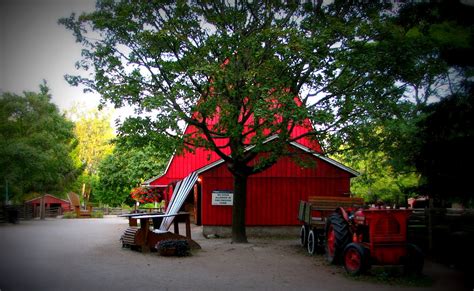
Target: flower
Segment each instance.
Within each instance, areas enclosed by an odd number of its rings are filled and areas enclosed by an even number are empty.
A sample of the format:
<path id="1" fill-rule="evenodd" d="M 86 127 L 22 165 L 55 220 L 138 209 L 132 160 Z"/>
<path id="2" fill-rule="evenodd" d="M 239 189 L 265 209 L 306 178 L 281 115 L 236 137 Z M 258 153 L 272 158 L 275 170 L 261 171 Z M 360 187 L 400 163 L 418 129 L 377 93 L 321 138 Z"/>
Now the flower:
<path id="1" fill-rule="evenodd" d="M 131 190 L 130 194 L 132 199 L 138 202 L 142 203 L 146 203 L 161 202 L 162 198 L 162 193 L 156 188 L 140 187 L 136 187 Z"/>

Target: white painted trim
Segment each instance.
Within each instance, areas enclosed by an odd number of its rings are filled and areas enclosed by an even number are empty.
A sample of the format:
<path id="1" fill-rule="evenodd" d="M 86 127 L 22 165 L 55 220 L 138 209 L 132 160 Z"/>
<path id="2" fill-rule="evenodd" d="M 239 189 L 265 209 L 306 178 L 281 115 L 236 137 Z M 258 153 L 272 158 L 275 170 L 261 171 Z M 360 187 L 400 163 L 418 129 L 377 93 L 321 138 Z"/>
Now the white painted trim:
<path id="1" fill-rule="evenodd" d="M 152 185 L 146 184 L 148 185 L 142 184 L 142 186 L 154 188 L 165 188 L 169 186 L 167 185 Z"/>
<path id="2" fill-rule="evenodd" d="M 162 173 L 161 175 L 155 176 L 143 182 L 142 185 L 147 186 L 152 182 L 166 175 L 172 162 L 176 154 L 176 148 L 173 152 L 172 156 L 171 156 L 165 169 Z M 184 128 L 183 135 L 185 134 L 187 129 L 188 129 L 189 124 L 186 123 L 185 130 Z"/>
<path id="3" fill-rule="evenodd" d="M 309 153 L 310 153 L 324 161 L 325 161 L 341 169 L 354 175 L 354 176 L 358 176 L 361 174 L 360 173 L 342 164 L 335 160 L 328 157 L 326 157 L 314 151 L 313 151 L 309 148 L 296 142 L 290 142 L 291 145 Z"/>
<path id="4" fill-rule="evenodd" d="M 219 165 L 225 162 L 223 159 L 220 159 L 201 168 L 196 170 L 195 172 L 198 174 L 200 174 Z"/>
<path id="5" fill-rule="evenodd" d="M 311 154 L 318 158 L 335 166 L 355 176 L 359 176 L 361 174 L 360 173 L 328 157 L 326 157 L 312 150 L 307 147 L 296 142 L 290 142 L 290 146 L 291 145 L 302 150 Z M 217 161 L 207 165 L 197 170 L 196 169 L 196 173 L 200 174 L 217 166 L 225 162 L 221 159 Z M 264 143 L 271 141 L 278 138 L 277 134 L 273 136 L 269 137 Z M 255 146 L 251 146 L 245 149 L 247 151 L 254 147 Z"/>
<path id="6" fill-rule="evenodd" d="M 150 183 L 164 176 L 168 171 L 172 161 L 174 159 L 176 152 L 176 150 L 174 150 L 173 154 L 169 160 L 169 161 L 166 168 L 165 169 L 162 174 L 151 178 L 143 182 L 142 185 L 146 186 L 150 185 Z"/>
<path id="7" fill-rule="evenodd" d="M 359 176 L 360 173 L 328 157 L 326 157 L 297 142 L 290 142 L 290 145 L 300 149 L 313 155 L 316 157 L 333 165 L 355 176 Z M 200 174 L 217 166 L 225 162 L 221 159 L 196 170 L 195 173 Z M 144 182 L 142 185 L 148 185 L 152 182 L 164 176 L 167 172 L 171 164 L 171 163 L 175 156 L 176 149 L 170 159 L 166 168 L 162 175 L 154 177 Z M 279 138 L 279 136 L 275 134 L 266 138 L 267 139 L 263 142 L 264 144 Z M 255 147 L 255 145 L 245 147 L 245 151 L 248 151 Z M 184 132 L 186 132 L 188 125 L 187 125 Z M 166 187 L 163 185 L 157 185 L 160 186 Z"/>

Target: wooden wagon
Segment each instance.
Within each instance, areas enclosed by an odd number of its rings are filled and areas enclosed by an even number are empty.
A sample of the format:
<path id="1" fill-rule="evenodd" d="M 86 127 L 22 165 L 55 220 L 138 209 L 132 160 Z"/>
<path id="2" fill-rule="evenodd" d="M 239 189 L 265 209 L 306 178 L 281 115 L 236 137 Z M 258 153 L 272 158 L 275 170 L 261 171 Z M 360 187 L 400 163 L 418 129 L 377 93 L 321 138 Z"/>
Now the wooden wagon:
<path id="1" fill-rule="evenodd" d="M 310 196 L 309 196 L 307 201 L 300 201 L 298 214 L 298 218 L 303 224 L 301 228 L 300 235 L 301 245 L 307 248 L 309 254 L 314 254 L 315 252 L 322 253 L 324 252 L 325 230 L 327 219 L 338 207 L 343 207 L 347 209 L 351 208 L 356 209 L 363 206 L 364 202 L 362 198 L 342 197 Z"/>

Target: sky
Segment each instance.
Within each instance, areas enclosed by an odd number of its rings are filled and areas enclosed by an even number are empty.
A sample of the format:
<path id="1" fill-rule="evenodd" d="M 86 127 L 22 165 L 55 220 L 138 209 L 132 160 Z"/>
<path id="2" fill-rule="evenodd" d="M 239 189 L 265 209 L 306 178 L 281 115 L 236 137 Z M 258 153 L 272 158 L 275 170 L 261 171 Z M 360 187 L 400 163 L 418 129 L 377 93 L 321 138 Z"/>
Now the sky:
<path id="1" fill-rule="evenodd" d="M 76 43 L 72 33 L 63 26 L 57 24 L 58 18 L 67 17 L 73 12 L 77 14 L 94 11 L 95 0 L 0 0 L 0 92 L 8 92 L 20 94 L 24 91 L 37 91 L 44 78 L 51 90 L 52 100 L 62 111 L 67 110 L 77 103 L 82 107 L 89 109 L 95 108 L 99 105 L 100 95 L 91 93 L 83 93 L 83 88 L 70 86 L 64 79 L 65 73 L 74 75 L 81 72 L 75 69 L 75 62 L 80 59 L 81 48 L 80 44 Z M 126 115 L 130 112 L 126 109 L 115 112 L 113 119 Z"/>
<path id="2" fill-rule="evenodd" d="M 0 92 L 9 92 L 20 94 L 24 91 L 37 91 L 44 78 L 51 90 L 52 100 L 62 111 L 68 110 L 76 103 L 87 109 L 97 108 L 101 96 L 91 93 L 83 94 L 83 88 L 70 86 L 64 79 L 65 74 L 79 74 L 74 65 L 80 58 L 81 46 L 76 43 L 71 32 L 56 23 L 60 17 L 68 17 L 73 11 L 77 14 L 94 11 L 95 0 L 0 0 Z M 114 112 L 113 119 L 126 117 L 132 113 L 130 107 Z M 462 0 L 467 4 L 474 5 L 474 0 Z"/>

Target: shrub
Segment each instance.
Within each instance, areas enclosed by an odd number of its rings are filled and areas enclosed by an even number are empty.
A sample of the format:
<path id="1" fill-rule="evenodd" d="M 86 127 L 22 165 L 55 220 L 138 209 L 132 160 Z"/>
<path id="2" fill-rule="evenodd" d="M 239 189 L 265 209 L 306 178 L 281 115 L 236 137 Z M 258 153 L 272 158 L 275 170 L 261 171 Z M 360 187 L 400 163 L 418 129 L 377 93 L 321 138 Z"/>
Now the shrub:
<path id="1" fill-rule="evenodd" d="M 63 214 L 63 218 L 68 219 L 76 218 L 77 217 L 76 212 L 72 211 L 67 211 L 69 212 L 64 212 Z"/>
<path id="2" fill-rule="evenodd" d="M 104 216 L 103 211 L 97 210 L 95 212 L 94 210 L 91 214 L 91 218 L 103 218 Z"/>

